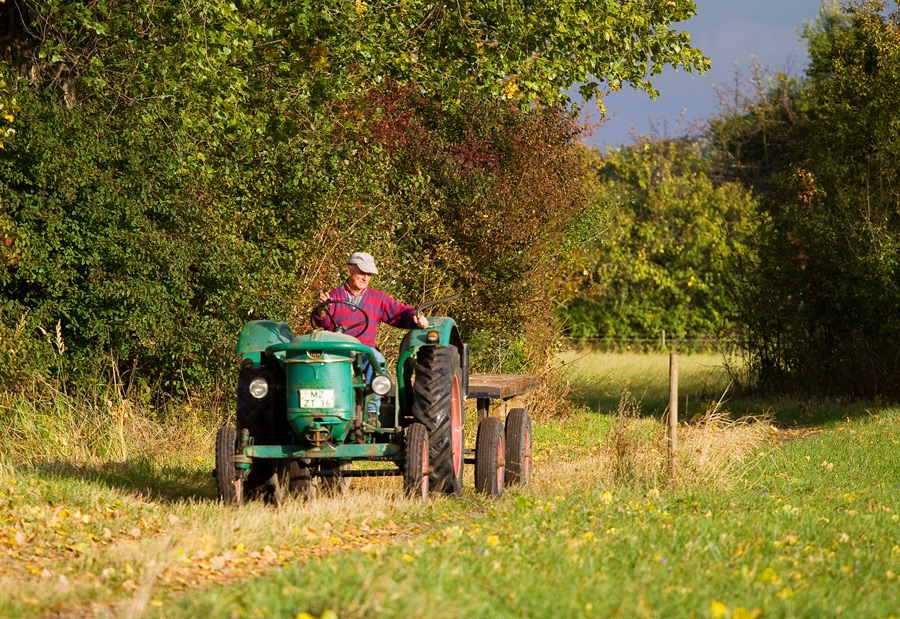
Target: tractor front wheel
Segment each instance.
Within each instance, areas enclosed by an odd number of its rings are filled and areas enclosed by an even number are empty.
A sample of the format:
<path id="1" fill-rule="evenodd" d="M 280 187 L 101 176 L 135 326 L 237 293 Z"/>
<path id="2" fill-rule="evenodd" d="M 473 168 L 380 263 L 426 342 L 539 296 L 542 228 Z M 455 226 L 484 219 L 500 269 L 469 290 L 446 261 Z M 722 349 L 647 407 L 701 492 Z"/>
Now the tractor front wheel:
<path id="1" fill-rule="evenodd" d="M 424 425 L 427 430 L 429 442 L 429 462 L 432 468 L 431 479 L 434 488 L 456 496 L 461 494 L 463 482 L 463 430 L 464 416 L 463 409 L 462 374 L 459 354 L 456 348 L 451 346 L 424 346 L 418 349 L 413 389 L 414 397 L 412 409 L 413 420 Z"/>
<path id="2" fill-rule="evenodd" d="M 310 500 L 314 498 L 315 487 L 313 483 L 312 472 L 307 461 L 296 459 L 288 459 L 275 464 L 275 473 L 273 477 L 270 499 L 276 506 L 282 505 L 288 497 L 294 497 L 303 500 Z"/>
<path id="3" fill-rule="evenodd" d="M 502 498 L 505 478 L 505 441 L 503 423 L 498 419 L 491 416 L 482 420 L 479 424 L 476 441 L 475 485 L 476 490 L 495 499 Z"/>
<path id="4" fill-rule="evenodd" d="M 240 505 L 244 502 L 243 489 L 243 479 L 236 475 L 235 460 L 235 455 L 237 447 L 237 435 L 236 430 L 233 426 L 225 425 L 218 430 L 216 440 L 216 475 L 219 499 L 224 504 L 234 506 Z"/>
<path id="5" fill-rule="evenodd" d="M 414 423 L 408 429 L 406 445 L 406 457 L 403 467 L 403 480 L 404 490 L 408 497 L 423 501 L 427 500 L 429 489 L 429 443 L 425 426 L 419 423 Z"/>
<path id="6" fill-rule="evenodd" d="M 309 460 L 291 459 L 288 465 L 288 477 L 289 475 L 288 487 L 290 494 L 304 500 L 314 500 L 316 488 L 314 481 L 312 468 Z"/>
<path id="7" fill-rule="evenodd" d="M 321 463 L 320 468 L 320 472 L 324 474 L 320 476 L 319 485 L 324 495 L 332 496 L 339 496 L 349 489 L 350 485 L 350 477 L 343 477 L 343 472 L 352 469 L 352 463 L 348 461 L 326 460 Z"/>

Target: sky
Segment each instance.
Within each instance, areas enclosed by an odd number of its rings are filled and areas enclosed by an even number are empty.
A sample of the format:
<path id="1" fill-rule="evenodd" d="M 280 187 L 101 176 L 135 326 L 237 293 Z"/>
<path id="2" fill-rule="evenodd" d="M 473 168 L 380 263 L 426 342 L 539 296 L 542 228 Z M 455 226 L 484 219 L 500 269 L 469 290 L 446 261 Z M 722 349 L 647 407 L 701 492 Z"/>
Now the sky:
<path id="1" fill-rule="evenodd" d="M 694 0 L 697 6 L 697 14 L 689 20 L 674 27 L 690 32 L 692 45 L 698 48 L 710 59 L 711 67 L 705 75 L 689 74 L 666 66 L 662 74 L 651 80 L 661 94 L 654 102 L 646 93 L 632 90 L 627 84 L 619 93 L 610 93 L 605 99 L 607 114 L 602 126 L 594 129 L 593 134 L 584 138 L 585 143 L 603 148 L 631 144 L 634 129 L 641 135 L 649 135 L 652 127 L 656 134 L 674 136 L 681 134 L 680 128 L 692 121 L 714 116 L 719 108 L 719 100 L 715 86 L 733 87 L 737 70 L 746 80 L 754 59 L 769 75 L 781 70 L 797 76 L 802 74 L 808 60 L 805 44 L 799 37 L 805 22 L 813 23 L 823 0 Z M 585 106 L 589 120 L 597 120 L 600 112 L 590 103 Z"/>

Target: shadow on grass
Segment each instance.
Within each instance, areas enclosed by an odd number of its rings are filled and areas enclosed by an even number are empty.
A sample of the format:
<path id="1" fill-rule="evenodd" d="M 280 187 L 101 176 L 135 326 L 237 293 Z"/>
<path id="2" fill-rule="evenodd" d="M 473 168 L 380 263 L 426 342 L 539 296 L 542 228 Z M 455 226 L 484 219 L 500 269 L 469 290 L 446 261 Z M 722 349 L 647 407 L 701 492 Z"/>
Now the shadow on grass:
<path id="1" fill-rule="evenodd" d="M 98 465 L 81 465 L 60 461 L 47 461 L 35 463 L 33 468 L 45 475 L 71 479 L 77 481 L 95 481 L 111 488 L 120 490 L 159 502 L 176 502 L 187 499 L 202 500 L 218 500 L 215 482 L 210 473 L 175 465 L 159 465 L 145 458 L 125 462 L 110 462 Z"/>
<path id="2" fill-rule="evenodd" d="M 878 403 L 859 400 L 842 400 L 806 399 L 790 397 L 759 396 L 728 392 L 715 394 L 708 390 L 699 393 L 679 392 L 679 420 L 689 421 L 714 409 L 718 403 L 719 410 L 729 413 L 733 418 L 760 417 L 764 416 L 772 419 L 776 425 L 784 427 L 817 427 L 826 428 L 838 426 L 850 419 L 868 415 L 882 406 Z M 623 393 L 623 387 L 616 393 L 614 385 L 577 378 L 571 382 L 570 398 L 574 405 L 585 408 L 603 415 L 615 415 Z M 642 392 L 632 389 L 631 394 L 638 403 L 641 417 L 660 417 L 669 409 L 668 393 L 660 395 L 659 390 L 646 389 Z"/>
<path id="3" fill-rule="evenodd" d="M 571 392 L 569 397 L 575 406 L 583 407 L 603 415 L 615 415 L 626 388 L 637 403 L 642 417 L 661 417 L 669 407 L 668 393 L 661 394 L 656 390 L 628 385 L 624 386 L 588 380 L 580 377 L 570 381 Z M 691 410 L 699 407 L 699 403 L 702 399 L 705 404 L 708 400 L 695 395 L 682 393 L 679 397 L 679 411 L 684 412 L 686 402 Z"/>
<path id="4" fill-rule="evenodd" d="M 861 400 L 844 400 L 806 399 L 787 397 L 745 396 L 728 403 L 728 410 L 732 411 L 734 416 L 746 416 L 764 414 L 771 416 L 775 425 L 783 427 L 814 427 L 826 429 L 842 425 L 851 419 L 868 416 L 874 413 L 872 402 Z"/>

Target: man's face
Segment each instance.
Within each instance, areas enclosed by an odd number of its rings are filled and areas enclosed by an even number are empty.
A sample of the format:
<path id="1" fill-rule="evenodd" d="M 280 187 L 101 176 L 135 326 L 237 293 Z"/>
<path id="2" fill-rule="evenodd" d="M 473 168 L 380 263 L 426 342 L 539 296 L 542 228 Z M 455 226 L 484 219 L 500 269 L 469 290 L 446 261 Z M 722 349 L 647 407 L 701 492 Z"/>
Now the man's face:
<path id="1" fill-rule="evenodd" d="M 360 270 L 354 265 L 348 265 L 349 280 L 348 282 L 351 290 L 357 293 L 365 289 L 369 284 L 371 278 L 371 274 L 365 273 Z"/>

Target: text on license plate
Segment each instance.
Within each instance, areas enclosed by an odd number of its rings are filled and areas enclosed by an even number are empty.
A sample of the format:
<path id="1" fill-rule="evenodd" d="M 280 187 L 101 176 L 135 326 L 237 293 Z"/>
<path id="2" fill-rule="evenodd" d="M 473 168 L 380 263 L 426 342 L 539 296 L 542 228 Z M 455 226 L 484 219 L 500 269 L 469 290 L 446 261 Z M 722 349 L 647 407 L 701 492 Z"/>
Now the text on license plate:
<path id="1" fill-rule="evenodd" d="M 299 392 L 301 408 L 334 408 L 334 390 L 330 389 L 321 389 L 317 390 L 307 389 L 301 389 Z"/>

